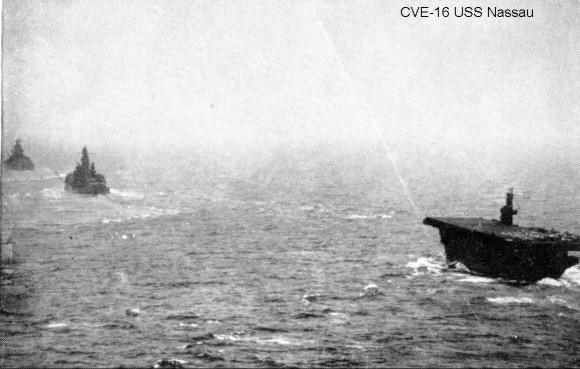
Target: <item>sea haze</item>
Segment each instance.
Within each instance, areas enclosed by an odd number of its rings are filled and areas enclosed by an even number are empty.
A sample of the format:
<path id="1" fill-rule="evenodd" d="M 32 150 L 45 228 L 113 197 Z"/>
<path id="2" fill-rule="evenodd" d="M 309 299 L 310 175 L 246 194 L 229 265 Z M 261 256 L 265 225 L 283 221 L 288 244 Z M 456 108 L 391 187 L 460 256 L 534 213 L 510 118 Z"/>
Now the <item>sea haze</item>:
<path id="1" fill-rule="evenodd" d="M 97 170 L 105 174 L 112 193 L 105 196 L 89 197 L 63 192 L 66 163 L 45 163 L 32 173 L 4 173 L 2 184 L 2 230 L 11 230 L 15 248 L 12 282 L 1 286 L 1 367 L 43 366 L 74 367 L 150 366 L 163 357 L 187 361 L 185 367 L 363 366 L 367 367 L 500 366 L 579 366 L 580 268 L 572 267 L 558 280 L 546 279 L 532 285 L 520 286 L 446 269 L 438 231 L 420 224 L 424 215 L 453 215 L 498 217 L 507 186 L 515 186 L 518 223 L 580 232 L 578 212 L 580 163 L 574 150 L 548 144 L 533 151 L 513 150 L 477 151 L 426 143 L 390 146 L 392 162 L 383 145 L 314 145 L 227 156 L 201 156 L 195 153 L 127 161 L 122 165 L 97 165 Z M 107 153 L 94 153 L 93 157 L 107 163 Z"/>

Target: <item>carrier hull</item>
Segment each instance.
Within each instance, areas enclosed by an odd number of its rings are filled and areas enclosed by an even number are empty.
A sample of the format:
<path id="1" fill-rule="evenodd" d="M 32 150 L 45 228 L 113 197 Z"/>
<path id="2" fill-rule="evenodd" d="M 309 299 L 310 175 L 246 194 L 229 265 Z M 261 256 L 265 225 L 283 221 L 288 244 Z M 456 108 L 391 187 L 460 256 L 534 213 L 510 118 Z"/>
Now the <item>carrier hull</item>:
<path id="1" fill-rule="evenodd" d="M 557 279 L 563 274 L 565 270 L 579 262 L 578 257 L 568 255 L 569 250 L 580 250 L 580 238 L 570 234 L 562 234 L 537 228 L 525 228 L 517 226 L 506 226 L 497 221 L 478 218 L 426 218 L 423 223 L 438 228 L 445 250 L 447 262 L 451 264 L 459 262 L 466 266 L 471 272 L 482 275 L 523 282 L 535 282 L 547 277 Z"/>

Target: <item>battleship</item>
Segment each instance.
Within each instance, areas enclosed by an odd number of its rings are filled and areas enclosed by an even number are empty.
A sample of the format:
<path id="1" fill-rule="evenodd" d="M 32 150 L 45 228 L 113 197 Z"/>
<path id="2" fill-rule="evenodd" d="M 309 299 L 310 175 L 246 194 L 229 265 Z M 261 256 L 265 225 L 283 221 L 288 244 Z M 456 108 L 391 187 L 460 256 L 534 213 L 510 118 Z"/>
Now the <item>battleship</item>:
<path id="1" fill-rule="evenodd" d="M 5 167 L 12 170 L 19 171 L 34 170 L 34 164 L 28 156 L 24 155 L 24 151 L 20 143 L 20 139 L 17 139 L 13 148 L 7 160 L 4 161 Z"/>
<path id="2" fill-rule="evenodd" d="M 475 274 L 524 283 L 533 283 L 545 278 L 558 279 L 566 269 L 579 263 L 579 258 L 568 254 L 569 251 L 580 251 L 580 236 L 567 232 L 560 232 L 537 227 L 522 227 L 513 224 L 513 216 L 518 213 L 513 207 L 513 189 L 509 189 L 506 195 L 506 204 L 500 209 L 500 220 L 477 218 L 439 217 L 426 217 L 422 223 L 439 229 L 441 240 L 444 246 L 448 265 L 452 266 L 459 262 Z"/>
<path id="3" fill-rule="evenodd" d="M 97 173 L 94 162 L 90 163 L 87 149 L 85 146 L 82 151 L 81 164 L 77 163 L 75 170 L 71 173 L 67 174 L 65 178 L 65 191 L 91 195 L 105 194 L 109 193 L 109 189 L 106 185 L 106 181 L 104 175 Z"/>

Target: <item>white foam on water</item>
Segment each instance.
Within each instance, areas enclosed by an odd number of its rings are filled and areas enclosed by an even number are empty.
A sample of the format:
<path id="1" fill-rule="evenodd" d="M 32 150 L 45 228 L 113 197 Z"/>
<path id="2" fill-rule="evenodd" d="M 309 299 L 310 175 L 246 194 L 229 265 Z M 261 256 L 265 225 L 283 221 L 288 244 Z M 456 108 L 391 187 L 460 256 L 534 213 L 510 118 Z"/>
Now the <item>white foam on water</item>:
<path id="1" fill-rule="evenodd" d="M 231 334 L 218 334 L 214 337 L 219 340 L 232 341 L 237 342 L 235 341 L 254 342 L 260 344 L 271 344 L 288 346 L 290 345 L 294 346 L 298 346 L 302 344 L 302 342 L 297 340 L 293 340 L 286 337 L 281 336 L 267 337 L 259 337 L 245 336 L 239 333 L 235 333 Z"/>
<path id="2" fill-rule="evenodd" d="M 201 341 L 199 341 L 194 344 L 190 343 L 180 346 L 176 347 L 179 349 L 186 349 L 194 347 L 194 345 L 201 345 L 204 343 Z"/>
<path id="3" fill-rule="evenodd" d="M 141 314 L 141 310 L 138 308 L 127 308 L 125 312 L 127 316 L 133 316 L 131 317 L 139 316 Z"/>
<path id="4" fill-rule="evenodd" d="M 51 322 L 53 323 L 45 324 L 44 328 L 57 333 L 66 333 L 70 331 L 71 330 L 70 323 L 68 322 Z"/>
<path id="5" fill-rule="evenodd" d="M 330 320 L 331 324 L 339 325 L 346 324 L 349 319 L 349 315 L 345 313 L 335 312 L 331 312 L 330 314 L 329 312 Z"/>
<path id="6" fill-rule="evenodd" d="M 103 221 L 101 222 L 106 224 L 112 222 L 123 222 L 121 221 L 124 219 L 120 218 L 111 219 L 106 218 L 102 220 Z"/>
<path id="7" fill-rule="evenodd" d="M 299 344 L 295 342 L 284 337 L 272 337 L 274 338 L 262 339 L 256 339 L 256 343 L 267 344 L 290 345 L 299 345 Z"/>
<path id="8" fill-rule="evenodd" d="M 122 283 L 127 283 L 128 281 L 127 275 L 123 272 L 116 272 L 116 274 L 120 279 Z"/>
<path id="9" fill-rule="evenodd" d="M 570 283 L 564 280 L 558 280 L 550 278 L 545 278 L 535 283 L 539 285 L 549 286 L 558 287 L 565 287 L 570 286 Z"/>
<path id="10" fill-rule="evenodd" d="M 312 294 L 306 294 L 302 296 L 301 302 L 306 305 L 310 304 L 309 303 L 317 301 L 321 295 L 322 294 L 316 293 Z"/>
<path id="11" fill-rule="evenodd" d="M 122 234 L 120 237 L 121 239 L 126 240 L 130 238 L 134 238 L 137 236 L 134 234 Z"/>
<path id="12" fill-rule="evenodd" d="M 45 175 L 41 174 L 40 180 L 56 179 L 65 178 L 66 174 L 67 173 L 59 173 L 51 170 L 47 168 L 44 168 L 45 172 Z"/>
<path id="13" fill-rule="evenodd" d="M 420 257 L 415 261 L 406 263 L 406 267 L 414 269 L 413 275 L 435 274 L 440 275 L 445 267 L 445 266 L 439 263 L 431 257 Z"/>
<path id="14" fill-rule="evenodd" d="M 110 190 L 110 194 L 121 197 L 126 198 L 141 199 L 145 198 L 145 195 L 137 192 L 131 191 L 127 191 L 119 190 L 112 188 Z"/>
<path id="15" fill-rule="evenodd" d="M 170 209 L 160 209 L 153 206 L 149 208 L 151 209 L 149 210 L 151 211 L 140 214 L 140 216 L 136 217 L 130 217 L 126 219 L 140 218 L 144 219 L 147 218 L 165 215 L 172 215 L 179 214 L 180 210 Z"/>
<path id="16" fill-rule="evenodd" d="M 561 305 L 566 304 L 567 304 L 567 301 L 559 297 L 555 296 L 549 296 L 548 299 L 550 302 Z"/>
<path id="17" fill-rule="evenodd" d="M 569 309 L 573 310 L 580 311 L 580 305 L 578 304 L 572 304 L 566 300 L 560 297 L 556 296 L 548 296 L 548 300 L 552 303 L 561 306 L 563 306 Z"/>
<path id="18" fill-rule="evenodd" d="M 181 327 L 189 327 L 194 328 L 199 327 L 199 325 L 194 323 L 184 323 L 180 322 L 179 325 Z"/>
<path id="19" fill-rule="evenodd" d="M 517 304 L 533 304 L 534 302 L 535 301 L 531 298 L 527 297 L 514 297 L 509 296 L 505 297 L 501 297 L 489 298 L 491 297 L 486 298 L 486 300 L 492 303 L 500 305 Z"/>
<path id="20" fill-rule="evenodd" d="M 137 219 L 141 219 L 154 218 L 159 216 L 170 215 L 175 215 L 180 213 L 180 210 L 174 209 L 161 209 L 154 206 L 146 207 L 144 208 L 136 206 L 131 206 L 121 211 L 118 212 L 121 217 L 113 218 L 103 218 L 101 221 L 102 223 L 107 224 L 113 222 L 120 222 L 133 220 Z"/>
<path id="21" fill-rule="evenodd" d="M 364 287 L 365 292 L 366 291 L 371 290 L 377 290 L 380 288 L 375 284 L 371 283 Z"/>
<path id="22" fill-rule="evenodd" d="M 162 359 L 157 361 L 153 368 L 155 369 L 176 367 L 175 368 L 181 367 L 186 364 L 188 364 L 188 362 L 183 360 L 177 359 L 171 358 L 173 359 Z"/>
<path id="23" fill-rule="evenodd" d="M 465 265 L 459 262 L 453 262 L 452 265 L 448 265 L 448 269 L 453 270 L 459 272 L 469 273 L 471 271 Z"/>
<path id="24" fill-rule="evenodd" d="M 364 292 L 360 294 L 359 293 L 359 297 L 373 297 L 381 294 L 381 290 L 380 289 L 376 284 L 372 283 L 371 283 L 364 287 Z"/>
<path id="25" fill-rule="evenodd" d="M 562 280 L 578 285 L 580 285 L 580 265 L 576 265 L 567 269 L 560 278 L 560 280 Z"/>
<path id="26" fill-rule="evenodd" d="M 457 281 L 459 282 L 472 283 L 492 283 L 496 281 L 495 279 L 485 277 L 477 276 L 468 276 L 470 277 L 463 278 Z"/>
<path id="27" fill-rule="evenodd" d="M 242 337 L 238 335 L 234 334 L 217 334 L 216 333 L 215 338 L 219 340 L 234 341 L 245 341 L 249 340 L 245 337 Z"/>

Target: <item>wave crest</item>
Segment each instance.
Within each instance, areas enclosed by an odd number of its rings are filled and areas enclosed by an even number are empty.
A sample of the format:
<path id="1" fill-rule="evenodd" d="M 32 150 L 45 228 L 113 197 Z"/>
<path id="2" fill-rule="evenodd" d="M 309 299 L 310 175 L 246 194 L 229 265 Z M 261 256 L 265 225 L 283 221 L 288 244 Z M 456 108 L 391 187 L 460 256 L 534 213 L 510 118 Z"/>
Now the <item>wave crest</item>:
<path id="1" fill-rule="evenodd" d="M 125 198 L 136 199 L 141 199 L 146 198 L 144 194 L 132 191 L 127 191 L 119 190 L 112 188 L 110 188 L 110 194 L 121 197 Z"/>
<path id="2" fill-rule="evenodd" d="M 406 265 L 407 268 L 412 268 L 414 271 L 412 275 L 437 274 L 438 275 L 442 273 L 446 266 L 438 261 L 431 257 L 419 257 L 416 261 L 408 262 Z"/>
<path id="3" fill-rule="evenodd" d="M 560 279 L 565 281 L 568 282 L 573 283 L 577 285 L 580 285 L 580 265 L 576 265 L 567 269 L 561 277 Z"/>
<path id="4" fill-rule="evenodd" d="M 534 302 L 535 301 L 531 298 L 527 297 L 517 297 L 508 296 L 504 297 L 493 297 L 495 298 L 490 297 L 486 298 L 486 300 L 494 304 L 502 305 L 515 304 L 533 304 Z"/>

